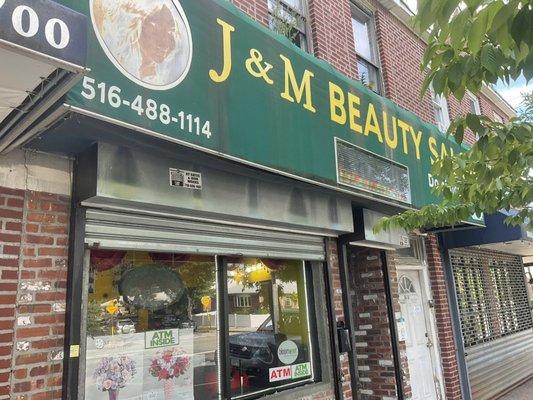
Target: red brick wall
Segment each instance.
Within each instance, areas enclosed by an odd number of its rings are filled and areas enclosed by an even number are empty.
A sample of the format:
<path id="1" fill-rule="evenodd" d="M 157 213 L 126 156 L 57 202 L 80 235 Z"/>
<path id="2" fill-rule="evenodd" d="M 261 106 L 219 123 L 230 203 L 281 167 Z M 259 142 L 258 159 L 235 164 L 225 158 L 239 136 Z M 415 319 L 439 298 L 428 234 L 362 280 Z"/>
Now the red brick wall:
<path id="1" fill-rule="evenodd" d="M 268 9 L 267 0 L 232 0 L 232 2 L 244 12 L 257 21 L 263 24 L 268 26 Z"/>
<path id="2" fill-rule="evenodd" d="M 328 62 L 335 68 L 349 77 L 353 78 L 357 78 L 356 56 L 351 21 L 350 1 L 320 0 L 309 0 L 309 13 L 313 45 L 314 52 L 315 56 Z"/>
<path id="3" fill-rule="evenodd" d="M 400 21 L 376 1 L 372 1 L 373 6 L 377 8 L 375 12 L 376 30 L 380 59 L 385 90 L 385 96 L 406 109 L 416 114 L 426 121 L 433 123 L 435 122 L 431 100 L 428 94 L 420 100 L 420 93 L 424 77 L 420 69 L 420 64 L 423 56 L 425 45 L 419 38 Z"/>
<path id="4" fill-rule="evenodd" d="M 426 249 L 428 260 L 431 289 L 434 303 L 442 367 L 445 384 L 446 400 L 458 400 L 462 398 L 460 386 L 459 373 L 457 364 L 456 351 L 453 334 L 452 320 L 450 312 L 443 265 L 438 246 L 437 237 L 431 234 L 426 240 Z"/>
<path id="5" fill-rule="evenodd" d="M 60 398 L 63 355 L 63 338 L 64 332 L 69 212 L 69 201 L 67 197 L 50 194 L 0 188 L 0 210 L 2 253 L 0 265 L 2 279 L 0 289 L 0 337 L 6 340 L 0 340 L 0 399 L 12 398 L 33 400 Z"/>
<path id="6" fill-rule="evenodd" d="M 15 308 L 19 275 L 19 259 L 23 213 L 24 191 L 0 188 L 0 288 L 0 399 L 10 399 L 11 372 L 14 341 Z"/>
<path id="7" fill-rule="evenodd" d="M 391 336 L 388 317 L 386 295 L 383 276 L 381 252 L 378 250 L 354 247 L 350 249 L 349 259 L 350 283 L 352 288 L 351 297 L 352 307 L 354 314 L 356 350 L 359 386 L 357 390 L 360 399 L 376 400 L 386 398 L 397 398 L 397 392 Z M 394 260 L 394 256 L 391 252 L 388 256 L 389 276 L 393 298 L 394 313 L 400 311 L 397 283 L 397 275 Z M 405 350 L 405 343 L 400 342 L 399 347 L 404 379 L 403 386 L 405 398 L 410 398 L 409 375 Z"/>

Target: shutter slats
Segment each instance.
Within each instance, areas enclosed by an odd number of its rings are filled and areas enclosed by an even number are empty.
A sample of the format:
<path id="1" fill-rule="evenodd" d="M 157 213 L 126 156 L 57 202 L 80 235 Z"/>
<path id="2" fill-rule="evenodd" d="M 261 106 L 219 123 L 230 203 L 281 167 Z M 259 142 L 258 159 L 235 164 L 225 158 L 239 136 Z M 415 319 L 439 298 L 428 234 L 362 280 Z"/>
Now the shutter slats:
<path id="1" fill-rule="evenodd" d="M 282 232 L 219 224 L 158 217 L 113 211 L 88 209 L 86 216 L 86 243 L 90 246 L 96 246 L 103 249 L 138 250 L 162 252 L 193 253 L 216 255 L 236 255 L 292 259 L 303 259 L 313 261 L 323 261 L 325 258 L 323 238 L 319 236 L 306 235 L 287 232 Z"/>

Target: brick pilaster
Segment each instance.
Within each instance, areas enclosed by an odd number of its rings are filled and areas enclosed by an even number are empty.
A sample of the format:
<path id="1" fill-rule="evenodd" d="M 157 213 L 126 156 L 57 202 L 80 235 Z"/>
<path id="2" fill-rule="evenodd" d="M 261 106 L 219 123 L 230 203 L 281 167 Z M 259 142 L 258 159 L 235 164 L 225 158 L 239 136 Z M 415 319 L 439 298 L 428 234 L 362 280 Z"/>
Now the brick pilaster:
<path id="1" fill-rule="evenodd" d="M 6 343 L 0 343 L 0 399 L 35 400 L 61 398 L 66 285 L 69 212 L 69 199 L 64 196 L 28 191 L 18 191 L 0 188 L 0 218 L 2 226 L 3 256 L 1 266 L 2 282 L 0 288 L 0 298 L 3 303 L 0 307 L 0 337 L 5 335 Z"/>
<path id="2" fill-rule="evenodd" d="M 459 372 L 457 363 L 455 342 L 454 341 L 452 321 L 450 312 L 443 264 L 439 250 L 437 238 L 435 235 L 429 235 L 426 239 L 426 250 L 428 261 L 428 269 L 435 310 L 435 317 L 437 325 L 440 352 L 444 379 L 445 394 L 447 400 L 459 400 L 462 398 Z"/>
<path id="3" fill-rule="evenodd" d="M 360 387 L 358 389 L 359 398 L 363 400 L 384 400 L 397 398 L 397 392 L 391 335 L 387 310 L 387 303 L 383 275 L 381 251 L 367 248 L 352 248 L 349 257 L 349 264 L 352 289 L 352 307 L 354 311 L 355 323 L 356 352 Z M 391 283 L 393 306 L 395 313 L 400 310 L 397 286 L 397 275 L 393 255 L 388 255 L 389 278 Z M 408 381 L 409 379 L 407 361 L 405 350 L 405 344 L 400 343 L 399 346 L 404 379 L 403 386 L 405 398 L 410 398 L 411 392 Z"/>

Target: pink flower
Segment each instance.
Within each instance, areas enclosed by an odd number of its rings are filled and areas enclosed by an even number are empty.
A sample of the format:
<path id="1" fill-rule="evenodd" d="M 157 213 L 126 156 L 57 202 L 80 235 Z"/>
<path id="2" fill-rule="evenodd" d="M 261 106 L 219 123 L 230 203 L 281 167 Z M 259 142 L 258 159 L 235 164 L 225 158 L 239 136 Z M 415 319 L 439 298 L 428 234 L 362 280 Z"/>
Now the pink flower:
<path id="1" fill-rule="evenodd" d="M 103 386 L 104 390 L 108 390 L 112 387 L 113 383 L 114 382 L 108 379 L 103 382 Z"/>

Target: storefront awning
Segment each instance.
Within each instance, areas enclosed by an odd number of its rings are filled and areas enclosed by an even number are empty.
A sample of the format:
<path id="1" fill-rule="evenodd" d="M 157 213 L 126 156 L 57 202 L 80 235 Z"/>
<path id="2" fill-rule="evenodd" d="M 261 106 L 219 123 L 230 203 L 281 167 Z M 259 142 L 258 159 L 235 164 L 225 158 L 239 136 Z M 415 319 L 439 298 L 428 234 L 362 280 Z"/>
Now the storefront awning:
<path id="1" fill-rule="evenodd" d="M 492 215 L 485 216 L 486 227 L 482 228 L 442 233 L 442 237 L 445 245 L 448 249 L 455 248 L 474 246 L 522 256 L 533 256 L 533 232 L 527 230 L 527 225 L 512 226 L 508 225 L 504 222 L 509 213 L 503 211 Z"/>
<path id="2" fill-rule="evenodd" d="M 86 30 L 87 26 L 86 17 L 50 0 L 16 0 L 8 1 L 0 0 L 0 152 L 6 152 L 24 143 L 29 138 L 28 131 L 76 83 L 85 70 L 87 42 Z"/>

